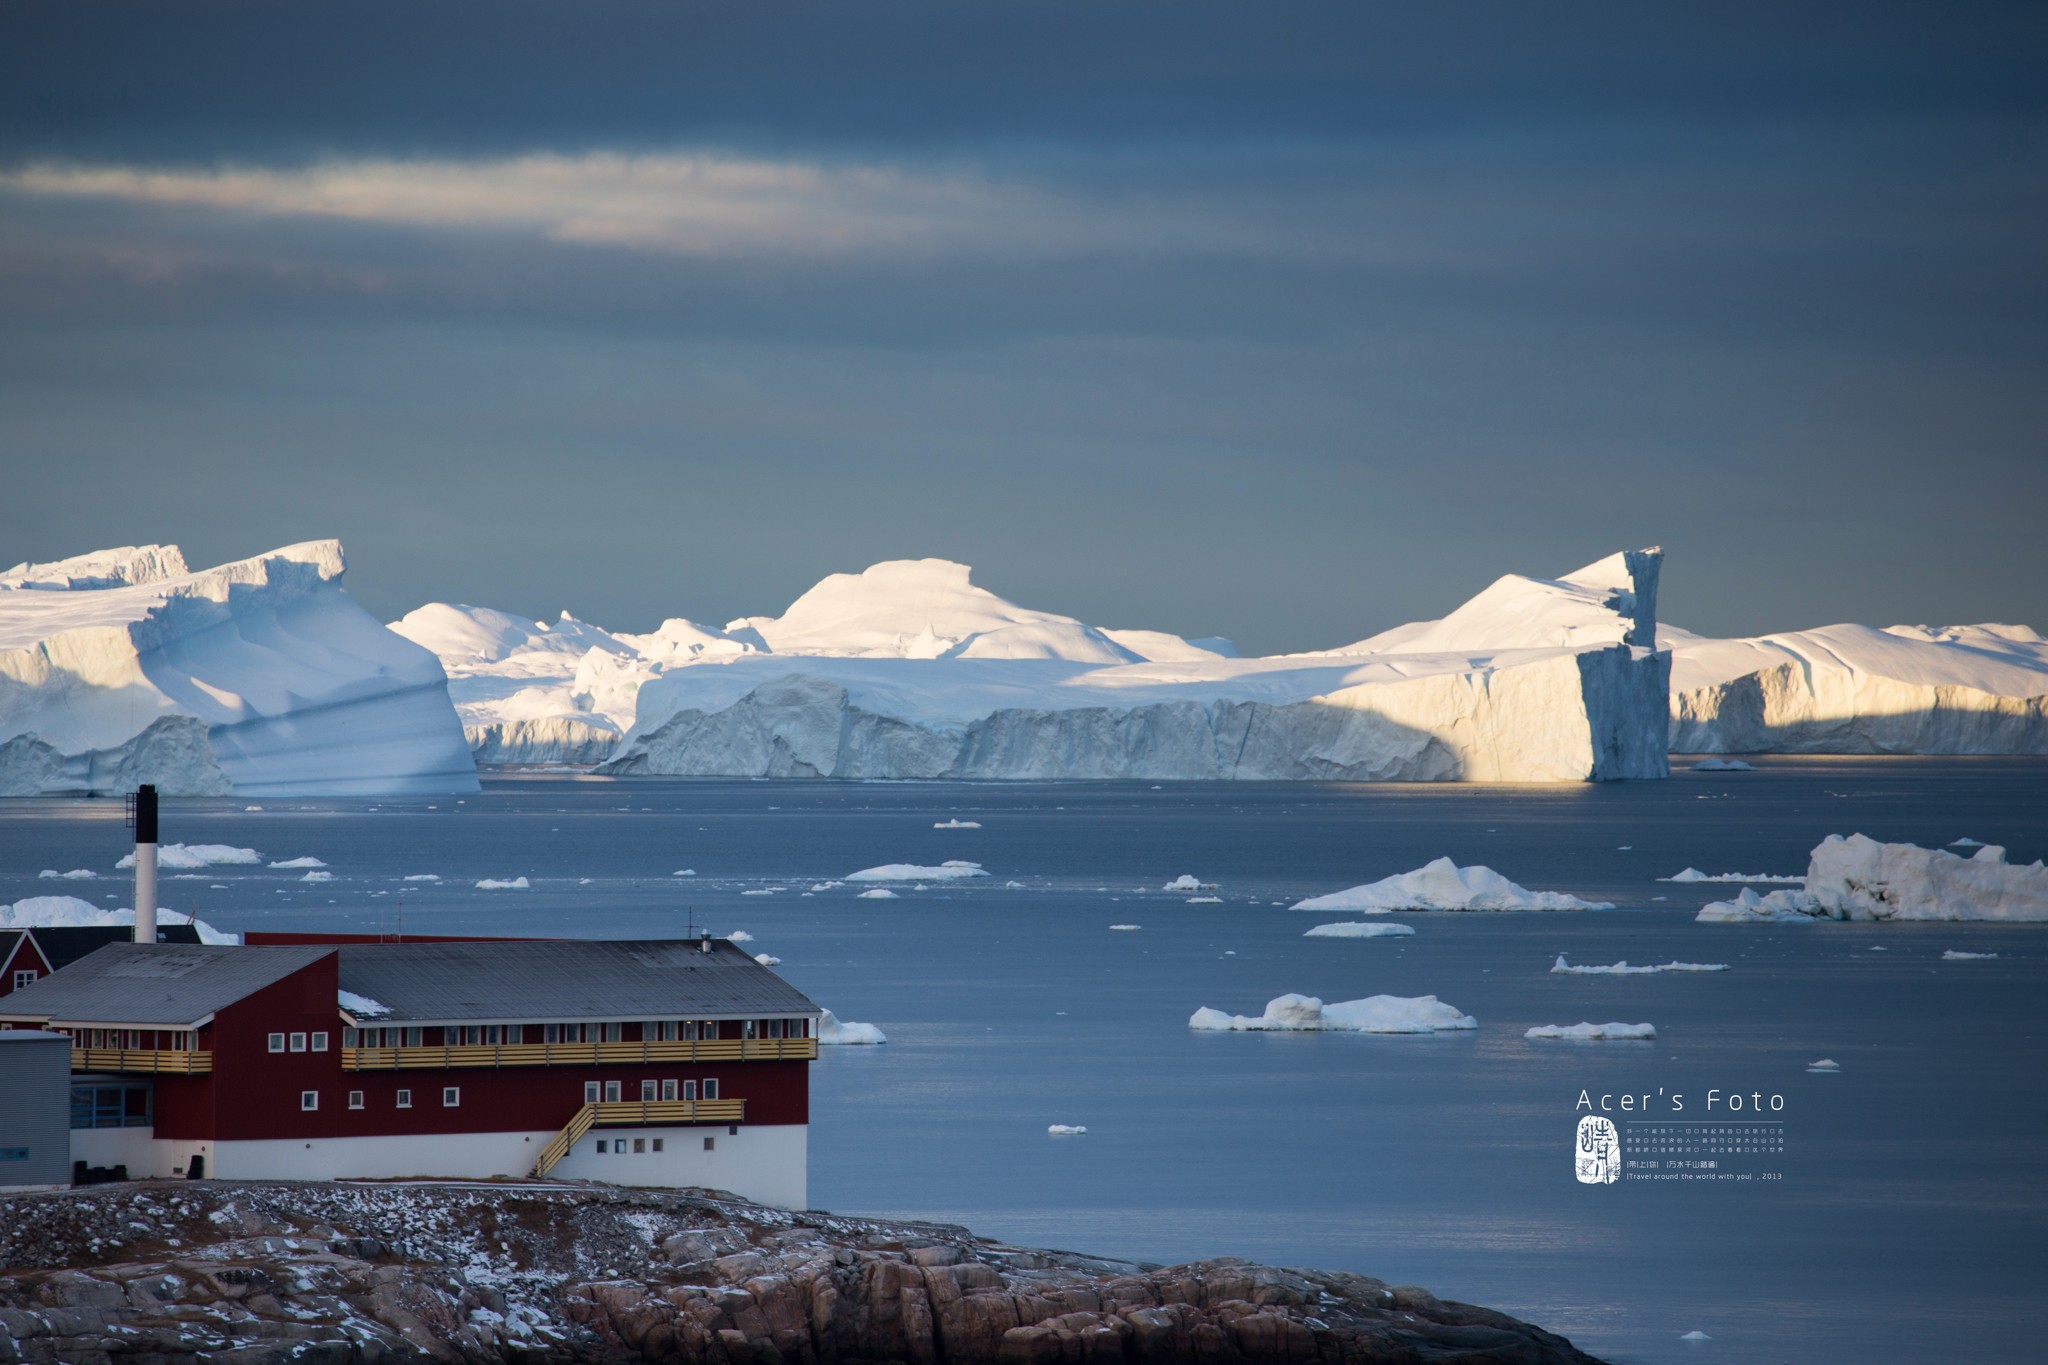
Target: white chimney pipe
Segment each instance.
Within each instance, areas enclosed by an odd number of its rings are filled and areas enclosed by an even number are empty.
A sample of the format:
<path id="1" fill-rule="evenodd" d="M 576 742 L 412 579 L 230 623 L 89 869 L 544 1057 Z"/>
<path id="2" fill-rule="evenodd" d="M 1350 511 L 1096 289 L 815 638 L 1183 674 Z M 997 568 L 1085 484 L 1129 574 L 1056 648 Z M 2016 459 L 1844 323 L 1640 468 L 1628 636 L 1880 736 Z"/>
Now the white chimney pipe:
<path id="1" fill-rule="evenodd" d="M 158 845 L 157 792 L 152 784 L 142 784 L 136 793 L 134 821 L 137 840 L 135 847 L 135 911 L 134 942 L 139 943 L 157 943 L 157 857 Z"/>

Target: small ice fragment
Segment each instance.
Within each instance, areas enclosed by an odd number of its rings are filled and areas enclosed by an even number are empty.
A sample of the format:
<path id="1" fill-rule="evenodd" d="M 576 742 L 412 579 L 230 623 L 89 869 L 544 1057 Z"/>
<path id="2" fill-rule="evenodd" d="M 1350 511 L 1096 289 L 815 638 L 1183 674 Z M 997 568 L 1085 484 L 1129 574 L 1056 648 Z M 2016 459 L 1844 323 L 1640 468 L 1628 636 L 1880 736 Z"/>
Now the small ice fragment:
<path id="1" fill-rule="evenodd" d="M 1203 882 L 1191 874 L 1183 874 L 1161 887 L 1167 891 L 1204 891 L 1217 889 L 1215 884 Z"/>
<path id="2" fill-rule="evenodd" d="M 318 857 L 304 856 L 287 860 L 270 862 L 268 866 L 273 869 L 292 869 L 323 868 L 328 865 Z"/>
<path id="3" fill-rule="evenodd" d="M 754 961 L 765 967 L 772 967 L 780 964 L 781 959 L 766 953 L 755 954 Z"/>
<path id="4" fill-rule="evenodd" d="M 1053 1123 L 1048 1126 L 1048 1134 L 1054 1136 L 1076 1136 L 1085 1134 L 1088 1130 L 1085 1126 Z"/>
<path id="5" fill-rule="evenodd" d="M 1632 851 L 1632 846 L 1618 846 L 1617 851 Z"/>
<path id="6" fill-rule="evenodd" d="M 883 882 L 901 882 L 935 880 L 952 880 L 979 877 L 988 875 L 980 864 L 962 860 L 948 860 L 936 867 L 911 864 L 888 864 L 864 869 L 847 875 L 846 881 Z"/>
<path id="7" fill-rule="evenodd" d="M 809 890 L 814 893 L 834 889 L 841 885 L 841 881 L 829 880 L 812 884 Z"/>
<path id="8" fill-rule="evenodd" d="M 760 897 L 771 896 L 775 893 L 771 890 L 763 888 L 743 890 L 740 894 L 743 896 L 754 897 Z"/>
<path id="9" fill-rule="evenodd" d="M 1632 1024 L 1615 1022 L 1600 1024 L 1584 1022 L 1570 1026 L 1548 1025 L 1530 1028 L 1525 1033 L 1525 1037 L 1532 1040 L 1555 1039 L 1582 1041 L 1622 1040 L 1653 1040 L 1657 1037 L 1654 1027 L 1647 1023 Z"/>
<path id="10" fill-rule="evenodd" d="M 1673 961 L 1665 964 L 1633 966 L 1624 961 L 1609 965 L 1570 965 L 1563 954 L 1559 954 L 1550 971 L 1554 974 L 1597 975 L 1636 975 L 1672 972 L 1689 973 L 1728 971 L 1728 964 L 1693 963 Z"/>
<path id="11" fill-rule="evenodd" d="M 1185 903 L 1190 905 L 1205 904 L 1221 904 L 1221 898 L 1212 896 L 1196 896 L 1188 899 Z"/>
<path id="12" fill-rule="evenodd" d="M 1984 846 L 1983 842 L 1964 835 L 1951 842 L 1950 847 L 1964 847 L 1975 848 Z"/>
<path id="13" fill-rule="evenodd" d="M 511 880 L 487 879 L 478 880 L 475 884 L 477 889 L 530 889 L 530 884 L 526 876 L 522 875 Z"/>
<path id="14" fill-rule="evenodd" d="M 1704 1332 L 1696 1329 L 1682 1335 L 1679 1339 L 1683 1341 L 1709 1341 L 1713 1339 Z"/>
<path id="15" fill-rule="evenodd" d="M 935 822 L 933 829 L 978 829 L 982 827 L 979 821 L 965 821 L 954 818 L 941 822 Z"/>
<path id="16" fill-rule="evenodd" d="M 1996 959 L 2000 954 L 1994 952 L 1974 952 L 1954 950 L 1946 950 L 1942 955 L 1942 960 L 1949 961 L 1978 960 Z"/>
<path id="17" fill-rule="evenodd" d="M 676 877 L 689 877 L 697 875 L 694 869 L 681 869 L 672 872 L 670 875 Z"/>
<path id="18" fill-rule="evenodd" d="M 1108 928 L 1113 931 L 1133 931 L 1140 930 L 1142 926 L 1135 924 L 1128 924 L 1121 923 L 1108 925 Z"/>
<path id="19" fill-rule="evenodd" d="M 898 893 L 887 888 L 878 887 L 859 892 L 857 898 L 864 899 L 891 899 L 898 898 Z"/>
<path id="20" fill-rule="evenodd" d="M 1831 1059 L 1821 1059 L 1808 1064 L 1808 1072 L 1839 1072 L 1841 1068 L 1838 1063 Z"/>
<path id="21" fill-rule="evenodd" d="M 1014 880 L 1006 881 L 1005 889 L 1024 889 L 1025 884 L 1020 881 Z"/>

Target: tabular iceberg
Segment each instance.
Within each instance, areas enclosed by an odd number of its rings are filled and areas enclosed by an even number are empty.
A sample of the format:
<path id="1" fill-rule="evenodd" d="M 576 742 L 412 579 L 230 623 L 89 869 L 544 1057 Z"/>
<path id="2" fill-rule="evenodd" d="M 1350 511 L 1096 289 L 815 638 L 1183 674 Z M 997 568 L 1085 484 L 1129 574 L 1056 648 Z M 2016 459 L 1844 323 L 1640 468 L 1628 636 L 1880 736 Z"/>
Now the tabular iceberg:
<path id="1" fill-rule="evenodd" d="M 1560 580 L 1505 578 L 1451 617 L 1323 653 L 1241 659 L 1227 641 L 1097 627 L 1016 605 L 971 583 L 968 567 L 940 560 L 896 561 L 825 579 L 778 617 L 745 617 L 715 631 L 677 618 L 653 636 L 614 635 L 575 621 L 533 626 L 501 613 L 434 603 L 393 626 L 441 654 L 471 744 L 483 762 L 582 762 L 609 751 L 604 772 L 647 775 L 1044 779 L 1100 778 L 1568 781 L 1664 776 L 1667 659 L 1653 649 L 1657 551 L 1616 555 Z"/>
<path id="2" fill-rule="evenodd" d="M 339 543 L 329 539 L 290 546 L 253 558 L 194 573 L 175 546 L 126 547 L 46 565 L 22 564 L 0 575 L 0 794 L 123 790 L 146 781 L 174 794 L 355 794 L 468 792 L 479 788 L 436 656 L 380 626 L 343 591 L 344 558 Z"/>

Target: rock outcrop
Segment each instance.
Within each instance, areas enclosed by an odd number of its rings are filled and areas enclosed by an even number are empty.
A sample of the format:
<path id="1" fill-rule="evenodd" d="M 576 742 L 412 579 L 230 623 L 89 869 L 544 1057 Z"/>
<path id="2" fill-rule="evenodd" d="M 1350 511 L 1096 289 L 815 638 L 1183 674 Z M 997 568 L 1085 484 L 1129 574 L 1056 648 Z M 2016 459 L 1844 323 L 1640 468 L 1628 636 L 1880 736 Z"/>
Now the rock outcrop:
<path id="1" fill-rule="evenodd" d="M 368 1365 L 384 1362 L 703 1362 L 707 1365 L 837 1365 L 889 1361 L 921 1365 L 1364 1365 L 1368 1362 L 1463 1362 L 1467 1365 L 1558 1365 L 1593 1361 L 1562 1338 L 1502 1314 L 1350 1274 L 1278 1269 L 1225 1259 L 1167 1268 L 1007 1247 L 952 1227 L 785 1212 L 702 1194 L 562 1186 L 262 1185 L 170 1181 L 0 1198 L 0 1361 L 41 1365 L 315 1362 Z"/>

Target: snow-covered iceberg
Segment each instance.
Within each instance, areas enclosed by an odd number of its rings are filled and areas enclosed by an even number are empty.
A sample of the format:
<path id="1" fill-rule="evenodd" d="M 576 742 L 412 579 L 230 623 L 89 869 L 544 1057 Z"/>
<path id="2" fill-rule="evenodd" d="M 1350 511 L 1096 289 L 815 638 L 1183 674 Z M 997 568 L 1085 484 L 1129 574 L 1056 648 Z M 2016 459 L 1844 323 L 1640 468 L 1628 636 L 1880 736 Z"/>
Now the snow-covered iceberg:
<path id="1" fill-rule="evenodd" d="M 10 905 L 0 905 L 0 931 L 28 928 L 133 926 L 135 919 L 133 908 L 103 908 L 81 898 L 65 896 L 27 897 Z M 193 917 L 189 919 L 203 943 L 231 945 L 240 943 L 240 935 L 219 931 L 207 922 Z M 178 923 L 178 915 L 167 907 L 158 907 L 159 925 Z"/>
<path id="2" fill-rule="evenodd" d="M 888 1042 L 885 1033 L 873 1023 L 841 1021 L 829 1009 L 822 1012 L 818 1028 L 818 1040 L 821 1045 L 878 1045 Z"/>
<path id="3" fill-rule="evenodd" d="M 477 780 L 436 656 L 380 626 L 344 592 L 342 547 L 330 540 L 304 543 L 214 568 L 191 572 L 175 546 L 127 547 L 49 564 L 22 564 L 0 575 L 0 794 L 121 791 L 151 781 L 168 794 L 349 794 L 475 792 Z"/>
<path id="4" fill-rule="evenodd" d="M 1803 888 L 1760 896 L 1746 887 L 1735 900 L 1711 903 L 1698 912 L 1698 921 L 1711 923 L 1812 922 L 1819 920 L 1984 920 L 2018 922 L 2048 922 L 2048 867 L 2038 860 L 2025 866 L 2006 862 L 2004 848 L 1987 844 L 1968 859 L 1944 850 L 1928 850 L 1911 844 L 1881 843 L 1859 834 L 1847 838 L 1832 834 L 1813 850 Z"/>
<path id="5" fill-rule="evenodd" d="M 1525 1031 L 1525 1037 L 1532 1040 L 1565 1040 L 1588 1041 L 1619 1040 L 1653 1040 L 1657 1037 L 1654 1027 L 1647 1023 L 1632 1024 L 1615 1022 L 1600 1024 L 1584 1022 L 1570 1026 L 1550 1025 L 1533 1027 Z"/>
<path id="6" fill-rule="evenodd" d="M 1398 924 L 1366 922 L 1338 922 L 1315 926 L 1304 933 L 1303 937 L 1348 938 L 1361 938 L 1403 936 L 1412 936 L 1416 932 L 1411 926 Z"/>
<path id="7" fill-rule="evenodd" d="M 1292 910 L 1335 911 L 1372 914 L 1399 911 L 1508 911 L 1521 910 L 1566 911 L 1613 908 L 1612 903 L 1586 901 L 1564 893 L 1529 891 L 1489 868 L 1476 865 L 1461 868 L 1446 856 L 1415 870 L 1367 884 L 1297 902 Z"/>
<path id="8" fill-rule="evenodd" d="M 1693 963 L 1674 961 L 1663 964 L 1633 966 L 1625 961 L 1601 965 L 1575 965 L 1568 962 L 1564 955 L 1560 954 L 1550 970 L 1554 974 L 1581 975 L 1634 975 L 1672 973 L 1710 973 L 1730 970 L 1728 964 Z"/>
<path id="9" fill-rule="evenodd" d="M 675 619 L 653 637 L 611 633 L 574 621 L 538 625 L 489 609 L 430 604 L 393 625 L 440 654 L 470 743 L 483 763 L 586 762 L 609 754 L 605 772 L 654 775 L 1045 779 L 1095 778 L 1559 781 L 1663 776 L 1667 660 L 1652 649 L 1658 552 L 1619 554 L 1560 580 L 1506 577 L 1450 617 L 1320 653 L 1241 659 L 1227 641 L 1104 628 L 1020 606 L 972 583 L 968 567 L 942 560 L 893 561 L 825 579 L 778 617 L 743 617 L 718 630 Z"/>
<path id="10" fill-rule="evenodd" d="M 849 882 L 887 882 L 894 883 L 930 880 L 958 880 L 989 875 L 979 864 L 963 860 L 948 860 L 936 866 L 908 864 L 890 864 L 864 869 L 848 874 L 843 880 Z"/>
<path id="11" fill-rule="evenodd" d="M 2048 754 L 2048 640 L 2026 626 L 1991 624 L 1947 627 L 1893 626 L 1885 629 L 1846 624 L 1750 638 L 1714 639 L 1665 626 L 1658 640 L 1672 654 L 1669 747 L 1678 753 Z"/>
<path id="12" fill-rule="evenodd" d="M 1204 1006 L 1190 1017 L 1189 1028 L 1199 1031 L 1340 1031 L 1395 1034 L 1415 1034 L 1476 1029 L 1477 1021 L 1431 995 L 1411 998 L 1382 995 L 1327 1004 L 1315 997 L 1289 993 L 1269 1001 L 1261 1017 L 1232 1015 Z"/>

